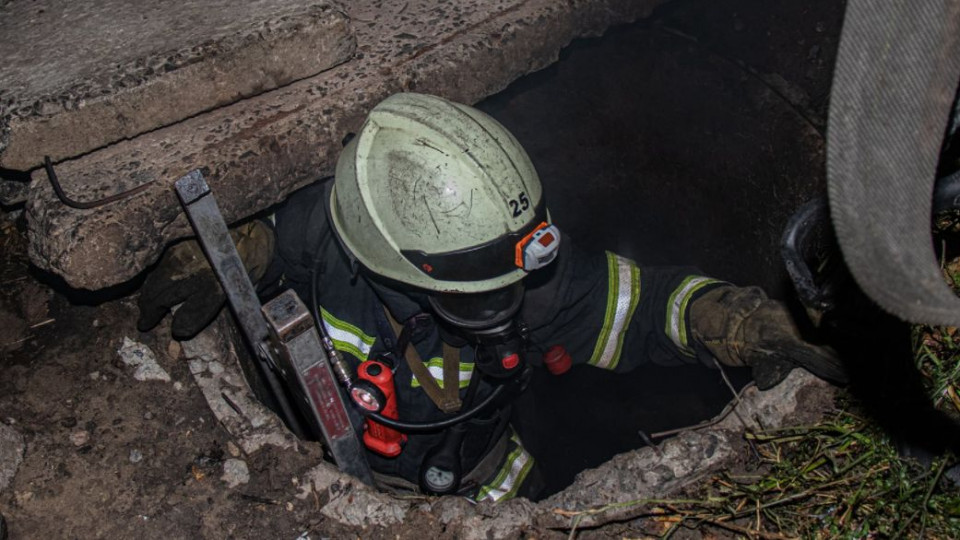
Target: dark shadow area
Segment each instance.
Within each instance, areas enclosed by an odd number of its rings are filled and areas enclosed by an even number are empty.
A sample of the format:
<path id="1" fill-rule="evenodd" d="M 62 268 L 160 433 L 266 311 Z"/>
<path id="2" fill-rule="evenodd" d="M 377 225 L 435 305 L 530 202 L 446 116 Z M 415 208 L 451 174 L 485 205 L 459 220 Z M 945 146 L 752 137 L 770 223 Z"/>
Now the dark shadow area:
<path id="1" fill-rule="evenodd" d="M 148 270 L 125 282 L 98 290 L 90 290 L 71 287 L 61 276 L 31 265 L 29 270 L 31 277 L 54 290 L 59 294 L 63 295 L 71 305 L 80 306 L 95 306 L 133 294 L 139 290 L 148 274 L 156 265 L 151 266 Z"/>
<path id="2" fill-rule="evenodd" d="M 602 38 L 578 40 L 565 49 L 556 64 L 522 79 L 477 105 L 507 126 L 529 153 L 542 180 L 552 217 L 564 233 L 585 248 L 614 251 L 645 265 L 694 265 L 709 275 L 741 285 L 761 285 L 773 296 L 795 303 L 792 289 L 779 256 L 779 241 L 785 225 L 797 207 L 825 190 L 824 129 L 830 76 L 843 10 L 843 2 L 825 1 L 788 5 L 751 0 L 683 1 L 666 3 L 650 20 L 609 30 Z M 525 443 L 541 465 L 551 493 L 571 483 L 576 473 L 645 443 L 637 431 L 649 433 L 695 424 L 718 414 L 733 396 L 717 371 L 691 365 L 683 368 L 644 367 L 622 375 L 583 366 L 557 378 L 541 371 L 515 407 L 515 421 Z M 730 373 L 737 388 L 749 381 L 749 372 Z"/>
<path id="3" fill-rule="evenodd" d="M 960 424 L 934 407 L 914 360 L 912 325 L 884 312 L 863 294 L 848 275 L 849 280 L 840 290 L 836 311 L 823 321 L 829 343 L 844 357 L 852 382 L 848 389 L 867 413 L 893 438 L 902 455 L 917 458 L 928 465 L 933 456 L 949 451 L 960 456 Z"/>

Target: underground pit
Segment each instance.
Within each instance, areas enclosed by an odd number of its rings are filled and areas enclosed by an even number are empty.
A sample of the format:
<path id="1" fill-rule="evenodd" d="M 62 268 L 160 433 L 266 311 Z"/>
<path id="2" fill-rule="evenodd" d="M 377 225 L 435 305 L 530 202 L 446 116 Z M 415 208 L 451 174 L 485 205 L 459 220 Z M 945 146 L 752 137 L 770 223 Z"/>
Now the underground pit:
<path id="1" fill-rule="evenodd" d="M 756 10 L 749 15 L 749 25 L 772 25 L 799 18 L 806 24 L 805 42 L 793 48 L 806 53 L 799 62 L 788 55 L 751 59 L 782 70 L 766 74 L 734 58 L 750 48 L 741 35 L 745 22 L 732 10 L 719 20 L 706 21 L 694 2 L 661 7 L 650 20 L 610 29 L 602 38 L 578 40 L 565 49 L 555 64 L 523 78 L 476 105 L 506 125 L 530 154 L 544 185 L 553 219 L 575 242 L 620 253 L 648 265 L 692 265 L 717 278 L 739 285 L 761 285 L 775 297 L 790 300 L 793 292 L 778 255 L 780 237 L 788 219 L 798 207 L 824 189 L 823 137 L 829 61 L 839 27 L 840 6 L 824 1 L 814 9 Z M 558 378 L 539 370 L 529 390 L 514 404 L 514 424 L 547 478 L 546 496 L 561 500 L 579 472 L 599 466 L 618 455 L 664 439 L 655 436 L 717 416 L 749 380 L 749 371 L 726 368 L 727 382 L 719 371 L 693 366 L 677 368 L 650 366 L 619 375 L 583 365 Z M 609 503 L 602 493 L 594 500 L 581 493 L 574 498 L 583 505 Z M 677 489 L 668 477 L 652 485 Z"/>
<path id="2" fill-rule="evenodd" d="M 558 62 L 520 80 L 477 105 L 507 125 L 529 152 L 545 185 L 553 218 L 574 240 L 626 255 L 646 265 L 697 265 L 707 274 L 742 285 L 757 284 L 788 302 L 793 295 L 777 255 L 779 236 L 795 208 L 823 190 L 823 129 L 830 68 L 843 5 L 822 0 L 801 6 L 773 6 L 768 3 L 730 0 L 721 4 L 683 1 L 670 2 L 641 23 L 611 28 L 601 38 L 576 41 L 562 52 Z M 558 378 L 539 372 L 530 391 L 516 404 L 516 422 L 528 447 L 546 470 L 552 496 L 537 504 L 516 500 L 497 508 L 474 508 L 455 498 L 412 502 L 373 492 L 337 474 L 331 465 L 319 465 L 301 477 L 331 498 L 324 514 L 349 527 L 382 527 L 384 533 L 404 519 L 421 524 L 432 514 L 456 537 L 479 537 L 491 531 L 509 534 L 525 527 L 561 528 L 570 523 L 553 509 L 581 509 L 648 495 L 666 495 L 689 484 L 742 452 L 733 416 L 721 426 L 664 439 L 656 451 L 646 447 L 643 437 L 713 418 L 730 402 L 732 394 L 719 372 L 694 366 L 687 368 L 644 368 L 623 376 L 583 367 Z M 827 388 L 796 372 L 786 387 L 772 393 L 743 395 L 755 412 L 773 410 L 769 400 L 795 405 L 803 391 L 829 396 Z M 281 430 L 265 437 L 273 444 L 294 446 Z M 791 410 L 765 416 L 767 427 L 790 417 Z M 231 343 L 221 343 L 213 348 L 222 359 L 231 359 Z M 729 370 L 734 388 L 743 387 L 748 375 Z M 215 338 L 226 335 L 225 321 L 220 321 Z"/>

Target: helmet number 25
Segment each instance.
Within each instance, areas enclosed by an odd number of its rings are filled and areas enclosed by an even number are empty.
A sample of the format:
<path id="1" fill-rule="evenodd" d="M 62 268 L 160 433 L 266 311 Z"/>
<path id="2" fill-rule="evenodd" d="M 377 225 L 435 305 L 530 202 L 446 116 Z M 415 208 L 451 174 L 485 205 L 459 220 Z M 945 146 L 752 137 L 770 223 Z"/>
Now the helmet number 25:
<path id="1" fill-rule="evenodd" d="M 516 199 L 512 199 L 507 202 L 512 210 L 513 217 L 518 217 L 525 211 L 530 207 L 530 202 L 525 192 L 521 192 Z"/>

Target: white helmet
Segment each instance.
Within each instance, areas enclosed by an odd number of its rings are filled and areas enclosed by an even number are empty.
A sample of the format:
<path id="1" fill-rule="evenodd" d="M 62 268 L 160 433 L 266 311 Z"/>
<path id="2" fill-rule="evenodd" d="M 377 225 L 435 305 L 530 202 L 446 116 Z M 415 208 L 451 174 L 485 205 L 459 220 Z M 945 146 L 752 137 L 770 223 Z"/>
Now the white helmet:
<path id="1" fill-rule="evenodd" d="M 378 275 L 425 290 L 440 293 L 476 293 L 500 290 L 517 283 L 531 270 L 542 267 L 555 259 L 560 239 L 559 231 L 550 222 L 537 173 L 522 146 L 500 123 L 479 110 L 434 96 L 410 93 L 392 95 L 373 108 L 358 135 L 345 146 L 337 164 L 335 184 L 330 199 L 330 216 L 341 242 L 363 266 Z"/>

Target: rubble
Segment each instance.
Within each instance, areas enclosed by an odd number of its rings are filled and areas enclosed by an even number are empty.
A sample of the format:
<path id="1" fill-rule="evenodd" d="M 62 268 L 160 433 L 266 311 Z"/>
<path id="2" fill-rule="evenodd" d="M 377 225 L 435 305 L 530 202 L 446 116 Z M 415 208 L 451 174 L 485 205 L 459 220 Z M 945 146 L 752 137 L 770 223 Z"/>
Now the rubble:
<path id="1" fill-rule="evenodd" d="M 90 433 L 85 430 L 78 430 L 70 433 L 70 440 L 72 444 L 76 447 L 82 447 L 86 445 L 89 441 L 90 437 Z"/>
<path id="2" fill-rule="evenodd" d="M 280 419 L 255 398 L 243 375 L 234 345 L 229 339 L 230 333 L 226 325 L 231 325 L 229 312 L 225 309 L 216 322 L 192 339 L 181 343 L 183 357 L 189 363 L 190 371 L 214 415 L 230 434 L 245 454 L 255 453 L 266 444 L 287 449 L 296 449 L 295 437 L 287 431 Z"/>
<path id="3" fill-rule="evenodd" d="M 798 368 L 779 385 L 765 392 L 752 386 L 742 391 L 736 405 L 703 428 L 681 432 L 653 447 L 645 447 L 618 455 L 599 467 L 581 472 L 570 487 L 536 504 L 522 498 L 498 504 L 484 503 L 473 505 L 458 497 L 397 496 L 376 490 L 343 473 L 330 463 L 320 462 L 293 480 L 294 495 L 301 500 L 313 497 L 323 502 L 319 513 L 344 527 L 391 527 L 420 515 L 431 515 L 458 538 L 505 537 L 527 527 L 563 528 L 569 520 L 562 513 L 579 512 L 651 498 L 665 498 L 728 466 L 746 449 L 742 434 L 745 429 L 767 428 L 812 421 L 832 405 L 835 388 Z M 193 340 L 182 343 L 183 354 L 216 417 L 226 427 L 240 448 L 229 449 L 230 462 L 246 463 L 237 458 L 241 450 L 248 455 L 269 444 L 292 451 L 297 446 L 277 417 L 254 400 L 241 374 L 238 359 L 229 338 L 229 317 L 225 314 Z M 623 510 L 584 514 L 578 525 L 586 527 L 606 523 L 629 511 L 631 504 L 625 504 Z M 225 462 L 225 481 L 229 483 L 243 478 L 242 467 L 234 463 L 228 476 Z M 224 395 L 232 396 L 233 405 L 225 402 Z"/>
<path id="4" fill-rule="evenodd" d="M 135 368 L 133 375 L 134 379 L 141 381 L 153 381 L 170 382 L 171 379 L 168 373 L 157 363 L 156 356 L 150 348 L 125 336 L 122 345 L 118 351 L 121 360 L 127 365 Z"/>
<path id="5" fill-rule="evenodd" d="M 226 460 L 223 464 L 223 474 L 220 479 L 226 483 L 228 488 L 232 489 L 237 487 L 250 481 L 250 474 L 246 462 L 240 459 L 232 458 Z"/>
<path id="6" fill-rule="evenodd" d="M 599 467 L 581 472 L 574 484 L 537 504 L 521 498 L 498 504 L 484 503 L 473 505 L 458 497 L 397 497 L 376 491 L 341 473 L 328 463 L 317 464 L 293 484 L 299 488 L 298 498 L 305 499 L 315 492 L 325 503 L 321 510 L 322 515 L 344 526 L 364 527 L 377 526 L 386 528 L 409 519 L 418 514 L 427 514 L 442 524 L 447 532 L 458 538 L 473 539 L 512 537 L 527 529 L 544 528 L 561 529 L 569 526 L 569 515 L 581 512 L 579 527 L 591 527 L 621 519 L 645 499 L 664 499 L 730 465 L 745 449 L 742 433 L 745 427 L 740 419 L 753 418 L 768 428 L 807 421 L 819 414 L 832 402 L 835 389 L 805 371 L 796 370 L 780 385 L 763 393 L 753 386 L 742 393 L 739 404 L 717 424 L 694 431 L 685 431 L 653 447 L 645 447 L 619 455 Z"/>
<path id="7" fill-rule="evenodd" d="M 22 462 L 26 448 L 25 442 L 22 436 L 13 428 L 1 422 L 0 423 L 0 493 L 4 492 L 12 483 Z"/>

